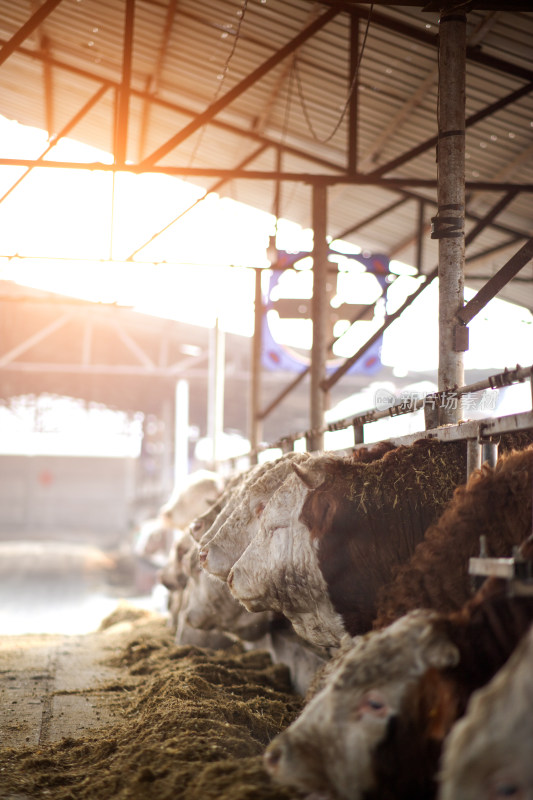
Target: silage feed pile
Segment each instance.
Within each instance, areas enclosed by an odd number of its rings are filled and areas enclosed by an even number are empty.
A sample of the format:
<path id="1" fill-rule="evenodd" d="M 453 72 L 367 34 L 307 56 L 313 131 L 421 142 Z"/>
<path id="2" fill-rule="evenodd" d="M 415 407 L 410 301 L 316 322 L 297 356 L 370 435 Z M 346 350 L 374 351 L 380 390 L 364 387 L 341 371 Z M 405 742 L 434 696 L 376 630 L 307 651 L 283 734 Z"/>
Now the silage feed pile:
<path id="1" fill-rule="evenodd" d="M 174 645 L 170 633 L 161 622 L 132 637 L 110 662 L 123 676 L 121 707 L 116 712 L 117 724 L 92 730 L 81 738 L 69 738 L 33 749 L 0 749 L 0 799 L 52 798 L 59 800 L 148 800 L 282 800 L 301 796 L 273 785 L 262 767 L 262 754 L 268 742 L 295 719 L 303 705 L 303 700 L 291 691 L 288 670 L 285 665 L 273 664 L 268 653 L 261 651 L 245 652 L 237 645 L 231 653 Z M 116 694 L 117 686 L 107 687 Z"/>

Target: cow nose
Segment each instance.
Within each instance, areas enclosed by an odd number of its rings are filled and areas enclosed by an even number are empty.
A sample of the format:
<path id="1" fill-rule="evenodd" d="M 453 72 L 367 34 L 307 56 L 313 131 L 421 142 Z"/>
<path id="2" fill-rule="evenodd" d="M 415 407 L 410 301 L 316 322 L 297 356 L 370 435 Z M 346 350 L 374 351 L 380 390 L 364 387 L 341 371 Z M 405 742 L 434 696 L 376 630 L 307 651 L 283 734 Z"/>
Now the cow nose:
<path id="1" fill-rule="evenodd" d="M 283 750 L 279 744 L 270 744 L 267 748 L 264 754 L 264 762 L 267 769 L 274 771 L 278 765 L 281 759 Z"/>
<path id="2" fill-rule="evenodd" d="M 208 555 L 208 549 L 206 548 L 202 548 L 199 552 L 199 560 L 201 565 L 203 565 L 206 563 Z"/>

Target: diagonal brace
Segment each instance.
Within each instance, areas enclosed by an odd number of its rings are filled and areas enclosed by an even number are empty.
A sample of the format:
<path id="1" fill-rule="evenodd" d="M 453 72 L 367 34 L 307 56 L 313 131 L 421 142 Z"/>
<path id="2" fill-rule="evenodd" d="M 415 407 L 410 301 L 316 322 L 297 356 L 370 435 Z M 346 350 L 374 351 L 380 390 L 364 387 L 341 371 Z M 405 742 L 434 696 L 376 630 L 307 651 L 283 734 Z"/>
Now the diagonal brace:
<path id="1" fill-rule="evenodd" d="M 47 0 L 16 33 L 11 38 L 0 50 L 0 65 L 4 63 L 7 59 L 17 48 L 47 17 L 59 4 L 62 0 Z"/>
<path id="2" fill-rule="evenodd" d="M 533 257 L 533 238 L 530 238 L 504 266 L 500 268 L 467 304 L 458 312 L 457 316 L 461 323 L 467 325 L 479 312 L 483 308 L 487 305 L 508 282 L 514 278 L 517 274 Z"/>
<path id="3" fill-rule="evenodd" d="M 215 116 L 224 108 L 277 65 L 285 58 L 301 46 L 339 13 L 339 9 L 331 8 L 305 28 L 296 36 L 223 96 L 214 102 L 180 131 L 140 163 L 141 166 L 147 168 L 153 165 Z"/>

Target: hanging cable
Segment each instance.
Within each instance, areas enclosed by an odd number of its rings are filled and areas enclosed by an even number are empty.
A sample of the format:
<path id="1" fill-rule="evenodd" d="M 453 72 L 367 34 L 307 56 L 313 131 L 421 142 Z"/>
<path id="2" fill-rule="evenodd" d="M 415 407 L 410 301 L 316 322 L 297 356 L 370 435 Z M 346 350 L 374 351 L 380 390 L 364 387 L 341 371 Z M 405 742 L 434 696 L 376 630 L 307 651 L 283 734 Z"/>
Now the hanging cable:
<path id="1" fill-rule="evenodd" d="M 232 47 L 220 74 L 219 72 L 220 77 L 218 86 L 211 101 L 211 105 L 217 100 L 225 80 L 241 34 L 241 28 L 246 12 L 248 4 L 248 0 L 242 0 L 239 17 L 239 21 L 236 30 Z M 189 160 L 188 166 L 190 167 L 195 159 L 198 148 L 203 138 L 206 129 L 204 125 L 201 130 Z"/>
<path id="2" fill-rule="evenodd" d="M 371 19 L 374 3 L 371 3 L 367 20 L 363 41 L 347 98 L 338 121 L 333 130 L 327 138 L 321 140 L 315 131 L 306 105 L 296 58 L 294 65 L 298 92 L 303 113 L 310 132 L 314 140 L 321 144 L 327 144 L 334 136 L 342 123 L 354 91 L 365 47 Z"/>

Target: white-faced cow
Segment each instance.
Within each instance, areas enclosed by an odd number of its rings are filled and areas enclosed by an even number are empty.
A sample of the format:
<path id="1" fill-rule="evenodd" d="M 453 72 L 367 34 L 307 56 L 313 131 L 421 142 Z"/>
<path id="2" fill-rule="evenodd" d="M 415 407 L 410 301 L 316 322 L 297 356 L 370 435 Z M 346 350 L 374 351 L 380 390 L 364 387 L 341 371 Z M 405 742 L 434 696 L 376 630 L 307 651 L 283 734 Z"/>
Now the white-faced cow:
<path id="1" fill-rule="evenodd" d="M 184 530 L 198 516 L 212 506 L 224 489 L 224 479 L 216 473 L 206 470 L 198 470 L 189 475 L 177 484 L 168 501 L 161 507 L 159 514 L 170 526 Z"/>
<path id="2" fill-rule="evenodd" d="M 299 719 L 269 745 L 265 755 L 265 765 L 276 780 L 306 791 L 330 791 L 334 797 L 352 800 L 432 800 L 436 794 L 439 762 L 443 744 L 454 724 L 464 713 L 472 692 L 487 684 L 508 659 L 530 627 L 533 620 L 533 597 L 510 596 L 504 581 L 489 579 L 475 597 L 459 612 L 447 615 L 432 611 L 413 611 L 386 628 L 354 639 L 353 647 L 342 654 L 326 683 L 305 709 Z"/>
<path id="3" fill-rule="evenodd" d="M 380 587 L 391 579 L 396 566 L 411 557 L 426 528 L 436 517 L 464 475 L 464 457 L 456 446 L 423 440 L 411 446 L 396 448 L 373 460 L 365 461 L 324 455 L 293 467 L 294 475 L 289 476 L 267 504 L 260 520 L 259 531 L 229 573 L 228 583 L 233 594 L 249 609 L 273 609 L 285 615 L 300 636 L 319 646 L 336 647 L 346 632 L 353 634 L 365 632 L 372 627 Z"/>
<path id="4" fill-rule="evenodd" d="M 222 580 L 226 580 L 231 568 L 240 557 L 259 529 L 262 513 L 275 492 L 292 472 L 292 465 L 306 463 L 312 457 L 307 453 L 290 453 L 271 463 L 267 469 L 263 469 L 259 475 L 254 475 L 252 480 L 247 481 L 241 492 L 239 503 L 212 538 L 203 545 L 200 552 L 200 558 L 203 568 L 209 573 Z"/>
<path id="5" fill-rule="evenodd" d="M 465 716 L 454 725 L 445 744 L 441 764 L 438 800 L 533 800 L 533 626 L 509 660 L 486 687 L 476 691 L 470 699 Z"/>

